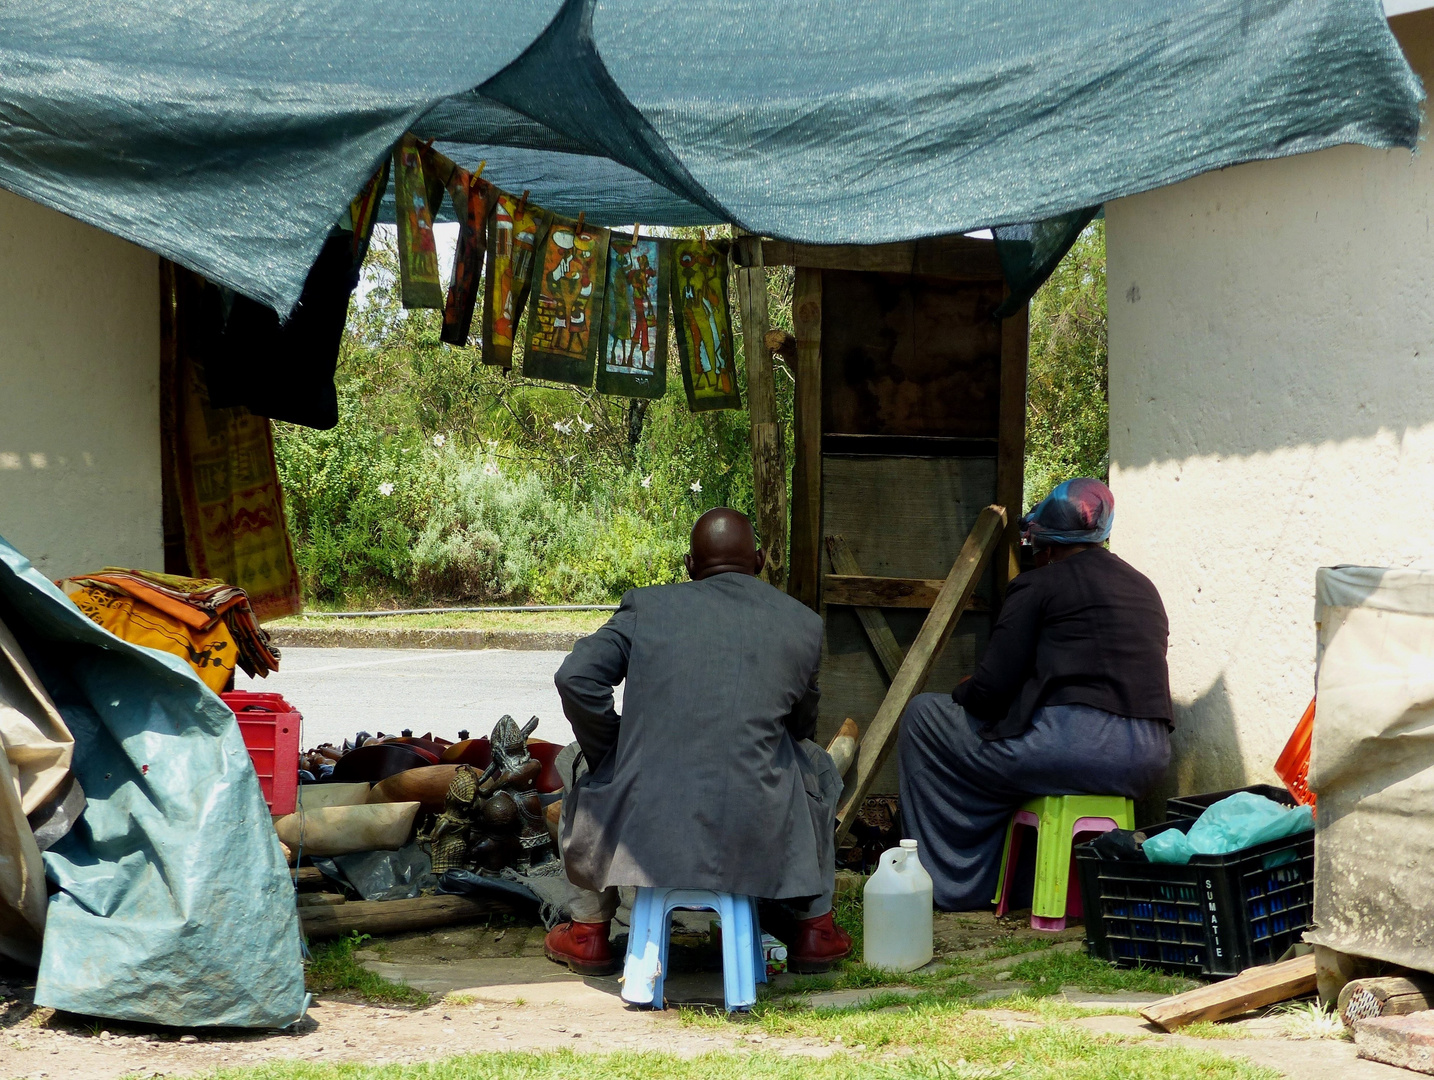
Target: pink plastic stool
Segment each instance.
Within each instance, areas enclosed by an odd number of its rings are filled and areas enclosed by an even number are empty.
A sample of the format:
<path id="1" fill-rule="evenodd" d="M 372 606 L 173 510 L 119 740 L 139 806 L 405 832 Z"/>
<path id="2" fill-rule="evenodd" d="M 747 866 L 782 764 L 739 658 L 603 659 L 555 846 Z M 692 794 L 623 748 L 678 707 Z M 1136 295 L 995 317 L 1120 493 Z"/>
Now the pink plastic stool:
<path id="1" fill-rule="evenodd" d="M 1031 920 L 1033 930 L 1063 931 L 1069 918 L 1083 917 L 1083 906 L 1076 878 L 1073 847 L 1078 842 L 1118 828 L 1133 829 L 1134 801 L 1118 796 L 1069 795 L 1036 797 L 1015 811 L 1008 827 L 995 901 L 998 918 L 1009 910 L 1010 893 L 1025 827 L 1037 831 L 1036 869 Z"/>

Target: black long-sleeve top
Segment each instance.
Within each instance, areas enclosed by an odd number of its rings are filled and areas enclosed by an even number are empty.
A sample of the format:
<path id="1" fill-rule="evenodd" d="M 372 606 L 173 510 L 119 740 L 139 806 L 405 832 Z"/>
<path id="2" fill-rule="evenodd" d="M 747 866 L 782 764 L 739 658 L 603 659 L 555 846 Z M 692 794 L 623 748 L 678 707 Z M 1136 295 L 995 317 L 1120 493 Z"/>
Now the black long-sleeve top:
<path id="1" fill-rule="evenodd" d="M 952 698 L 985 725 L 979 733 L 988 740 L 1008 738 L 1024 733 L 1037 709 L 1047 705 L 1084 704 L 1122 717 L 1173 720 L 1167 663 L 1168 621 L 1159 593 L 1149 579 L 1104 548 L 1091 548 L 1019 576 L 1011 584 L 976 674 L 956 688 Z"/>

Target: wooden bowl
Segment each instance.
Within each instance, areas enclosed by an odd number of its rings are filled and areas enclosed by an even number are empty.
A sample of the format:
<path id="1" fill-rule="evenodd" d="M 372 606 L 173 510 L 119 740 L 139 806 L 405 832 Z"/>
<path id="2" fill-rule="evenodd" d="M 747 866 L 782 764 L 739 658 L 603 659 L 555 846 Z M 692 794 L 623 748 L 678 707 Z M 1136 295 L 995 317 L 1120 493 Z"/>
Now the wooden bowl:
<path id="1" fill-rule="evenodd" d="M 383 780 L 369 791 L 367 803 L 396 802 L 419 802 L 426 813 L 441 813 L 444 809 L 446 794 L 460 765 L 454 764 L 437 764 L 407 770 L 395 774 Z"/>

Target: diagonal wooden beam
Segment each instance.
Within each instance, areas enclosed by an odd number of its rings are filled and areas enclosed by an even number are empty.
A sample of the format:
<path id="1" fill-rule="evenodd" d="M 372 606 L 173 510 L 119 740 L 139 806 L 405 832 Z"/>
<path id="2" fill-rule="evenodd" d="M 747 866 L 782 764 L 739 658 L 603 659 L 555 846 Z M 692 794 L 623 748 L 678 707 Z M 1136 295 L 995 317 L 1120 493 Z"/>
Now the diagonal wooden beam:
<path id="1" fill-rule="evenodd" d="M 877 607 L 857 606 L 854 609 L 877 655 L 885 674 L 888 684 L 895 678 L 906 653 L 897 642 L 886 618 Z M 825 540 L 833 572 L 840 575 L 862 575 L 862 570 L 844 537 L 840 535 L 828 535 Z"/>
<path id="2" fill-rule="evenodd" d="M 1006 528 L 1006 508 L 994 505 L 981 511 L 917 636 L 906 655 L 882 703 L 866 731 L 859 750 L 856 777 L 849 796 L 838 811 L 836 837 L 838 845 L 845 838 L 877 774 L 895 746 L 900 717 L 912 698 L 922 690 L 933 666 L 951 636 Z"/>

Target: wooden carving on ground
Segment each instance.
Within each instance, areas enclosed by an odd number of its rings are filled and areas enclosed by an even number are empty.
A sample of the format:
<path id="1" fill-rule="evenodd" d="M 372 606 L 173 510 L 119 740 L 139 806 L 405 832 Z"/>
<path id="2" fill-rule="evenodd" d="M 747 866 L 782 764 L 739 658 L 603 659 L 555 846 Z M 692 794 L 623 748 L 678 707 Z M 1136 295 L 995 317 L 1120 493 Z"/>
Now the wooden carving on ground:
<path id="1" fill-rule="evenodd" d="M 543 764 L 530 754 L 525 741 L 538 724 L 536 716 L 520 729 L 511 716 L 502 717 L 491 734 L 492 762 L 482 773 L 470 765 L 458 765 L 446 797 L 443 813 L 437 818 L 430 832 L 420 838 L 430 855 L 436 876 L 451 870 L 496 871 L 509 867 L 525 870 L 551 859 L 556 854 L 535 785 Z"/>

